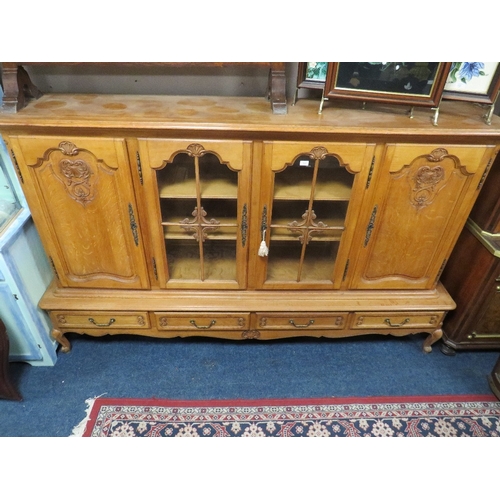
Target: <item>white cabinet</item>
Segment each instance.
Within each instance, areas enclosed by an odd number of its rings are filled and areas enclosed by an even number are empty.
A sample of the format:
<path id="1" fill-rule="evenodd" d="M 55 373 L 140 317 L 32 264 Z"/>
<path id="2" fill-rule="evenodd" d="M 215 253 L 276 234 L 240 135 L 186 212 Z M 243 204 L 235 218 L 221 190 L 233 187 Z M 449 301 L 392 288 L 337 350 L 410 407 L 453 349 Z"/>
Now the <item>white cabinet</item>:
<path id="1" fill-rule="evenodd" d="M 0 138 L 0 316 L 6 327 L 9 340 L 9 360 L 25 362 L 35 366 L 53 366 L 56 361 L 56 343 L 50 336 L 51 326 L 47 314 L 38 307 L 38 301 L 54 276 L 32 220 L 4 142 Z"/>

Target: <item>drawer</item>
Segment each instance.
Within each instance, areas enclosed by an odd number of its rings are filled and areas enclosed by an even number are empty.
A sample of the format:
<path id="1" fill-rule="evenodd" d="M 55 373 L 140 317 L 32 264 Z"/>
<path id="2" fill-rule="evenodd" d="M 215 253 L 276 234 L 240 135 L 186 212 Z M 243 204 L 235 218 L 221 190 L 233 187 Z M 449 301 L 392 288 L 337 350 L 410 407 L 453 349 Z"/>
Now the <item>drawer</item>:
<path id="1" fill-rule="evenodd" d="M 214 330 L 241 330 L 248 329 L 250 324 L 250 313 L 233 314 L 217 313 L 206 313 L 202 314 L 196 313 L 163 313 L 158 312 L 154 313 L 158 330 Z"/>
<path id="2" fill-rule="evenodd" d="M 62 311 L 51 311 L 51 318 L 55 326 L 66 329 L 73 328 L 83 329 L 92 328 L 122 329 L 126 328 L 133 329 L 144 329 L 150 327 L 149 317 L 147 313 L 139 312 L 101 312 L 91 311 L 78 313 Z"/>
<path id="3" fill-rule="evenodd" d="M 257 313 L 257 328 L 262 329 L 307 329 L 311 330 L 320 329 L 341 329 L 345 328 L 347 321 L 348 313 L 340 313 L 336 314 L 328 313 L 315 313 L 311 314 L 303 313 L 295 314 L 285 313 L 268 313 L 270 314 Z"/>
<path id="4" fill-rule="evenodd" d="M 383 329 L 391 328 L 396 329 L 413 328 L 422 328 L 426 329 L 433 328 L 438 328 L 444 316 L 444 312 L 426 313 L 406 312 L 408 313 L 393 313 L 389 312 L 385 314 L 377 313 L 361 313 L 354 313 L 354 316 L 351 328 L 356 329 Z"/>

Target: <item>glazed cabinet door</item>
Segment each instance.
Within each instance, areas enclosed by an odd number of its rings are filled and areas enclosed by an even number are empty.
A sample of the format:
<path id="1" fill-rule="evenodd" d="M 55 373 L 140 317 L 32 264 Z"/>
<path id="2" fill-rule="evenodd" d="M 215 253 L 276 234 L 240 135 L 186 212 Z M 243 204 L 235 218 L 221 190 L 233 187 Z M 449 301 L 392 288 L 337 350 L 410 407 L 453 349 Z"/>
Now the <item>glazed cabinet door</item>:
<path id="1" fill-rule="evenodd" d="M 10 152 L 19 170 L 23 188 L 46 251 L 62 287 L 74 287 L 142 289 L 149 287 L 149 282 L 129 167 L 125 141 L 121 139 L 105 138 L 65 138 L 38 136 L 10 136 L 8 140 Z"/>
<path id="2" fill-rule="evenodd" d="M 300 288 L 327 289 L 337 289 L 343 287 L 348 266 L 350 249 L 362 203 L 369 184 L 368 179 L 374 159 L 375 145 L 368 144 L 265 142 L 262 146 L 262 166 L 259 180 L 254 181 L 260 188 L 260 196 L 253 210 L 252 227 L 252 287 L 257 288 L 273 288 L 296 289 Z"/>
<path id="3" fill-rule="evenodd" d="M 251 142 L 235 141 L 140 139 L 137 150 L 141 166 L 143 204 L 146 208 L 151 240 L 151 258 L 155 281 L 160 288 L 245 288 L 247 284 L 248 229 L 250 181 L 252 154 Z"/>
<path id="4" fill-rule="evenodd" d="M 360 233 L 355 245 L 359 250 L 359 257 L 350 288 L 371 289 L 430 289 L 434 288 L 478 194 L 483 181 L 496 153 L 495 146 L 418 145 L 398 144 L 386 146 L 383 162 L 377 181 L 377 189 L 373 203 L 363 215 L 365 231 Z"/>

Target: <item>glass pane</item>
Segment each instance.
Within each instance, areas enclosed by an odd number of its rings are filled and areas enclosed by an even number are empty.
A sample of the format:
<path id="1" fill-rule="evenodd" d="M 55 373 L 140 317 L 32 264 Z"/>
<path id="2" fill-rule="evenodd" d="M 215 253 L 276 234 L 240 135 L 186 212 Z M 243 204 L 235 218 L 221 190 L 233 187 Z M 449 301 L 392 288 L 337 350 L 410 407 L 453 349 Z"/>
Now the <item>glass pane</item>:
<path id="1" fill-rule="evenodd" d="M 298 240 L 294 242 L 290 241 L 277 240 L 273 238 L 274 234 L 274 228 L 271 232 L 272 243 L 269 249 L 267 272 L 269 281 L 280 281 L 293 282 L 298 280 L 299 266 L 302 245 Z"/>
<path id="2" fill-rule="evenodd" d="M 170 224 L 177 224 L 184 223 L 185 218 L 191 219 L 194 217 L 192 213 L 196 210 L 197 204 L 196 198 L 188 198 L 184 199 L 160 199 L 160 205 L 162 222 Z"/>
<path id="3" fill-rule="evenodd" d="M 324 281 L 331 282 L 333 277 L 333 272 L 339 245 L 339 241 L 311 241 L 307 246 L 305 252 L 305 256 L 301 272 L 300 281 Z"/>
<path id="4" fill-rule="evenodd" d="M 283 171 L 276 174 L 275 179 L 274 199 L 278 200 L 283 199 L 302 199 L 309 200 L 311 192 L 314 169 L 314 161 L 306 155 L 304 155 L 297 158 L 293 165 L 289 166 Z"/>
<path id="5" fill-rule="evenodd" d="M 8 176 L 2 159 L 0 159 L 0 232 L 6 227 L 9 222 L 21 208 L 19 201 Z"/>
<path id="6" fill-rule="evenodd" d="M 236 268 L 236 242 L 218 241 L 212 241 L 208 240 L 204 242 L 205 264 L 205 280 L 231 280 L 233 281 L 237 279 Z"/>
<path id="7" fill-rule="evenodd" d="M 333 156 L 329 156 L 319 161 L 318 171 L 315 195 L 315 200 L 350 200 L 353 179 L 353 175 L 348 172 L 345 168 L 340 165 L 338 159 Z"/>
<path id="8" fill-rule="evenodd" d="M 192 198 L 196 199 L 196 186 L 195 179 L 194 158 L 189 156 L 185 153 L 181 153 L 176 155 L 173 162 L 168 164 L 162 169 L 157 171 L 158 186 L 160 198 Z"/>
<path id="9" fill-rule="evenodd" d="M 227 165 L 222 165 L 216 155 L 209 153 L 199 157 L 199 165 L 201 189 L 201 199 L 214 198 L 218 199 L 223 198 L 237 198 L 238 173 L 229 169 Z"/>
<path id="10" fill-rule="evenodd" d="M 335 156 L 328 155 L 321 159 L 312 154 L 298 156 L 291 165 L 275 175 L 275 193 L 270 225 L 271 234 L 268 261 L 268 281 L 283 280 L 301 282 L 332 282 L 335 263 L 345 223 L 352 186 L 353 176 L 339 162 Z"/>
<path id="11" fill-rule="evenodd" d="M 167 257 L 170 279 L 177 280 L 198 280 L 235 281 L 237 277 L 236 267 L 237 237 L 238 223 L 237 219 L 238 207 L 237 201 L 238 183 L 238 173 L 230 170 L 227 165 L 221 164 L 216 154 L 202 152 L 193 156 L 182 153 L 176 155 L 172 162 L 163 169 L 157 172 L 160 196 L 161 222 L 166 240 Z"/>
<path id="12" fill-rule="evenodd" d="M 166 242 L 167 260 L 170 279 L 181 280 L 201 280 L 201 271 L 199 249 L 198 243 L 194 240 L 174 240 L 168 239 Z"/>

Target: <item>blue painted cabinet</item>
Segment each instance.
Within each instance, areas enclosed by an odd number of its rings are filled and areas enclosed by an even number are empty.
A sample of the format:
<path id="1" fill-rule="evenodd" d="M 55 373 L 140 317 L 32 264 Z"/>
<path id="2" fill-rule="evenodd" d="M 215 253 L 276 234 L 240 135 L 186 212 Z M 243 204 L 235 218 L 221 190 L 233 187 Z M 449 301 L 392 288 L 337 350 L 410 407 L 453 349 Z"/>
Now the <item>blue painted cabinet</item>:
<path id="1" fill-rule="evenodd" d="M 56 361 L 56 342 L 50 338 L 51 324 L 47 314 L 38 307 L 38 302 L 53 277 L 52 271 L 32 219 L 4 142 L 0 139 L 0 317 L 6 326 L 10 344 L 9 360 L 26 362 L 34 366 L 53 366 Z"/>

